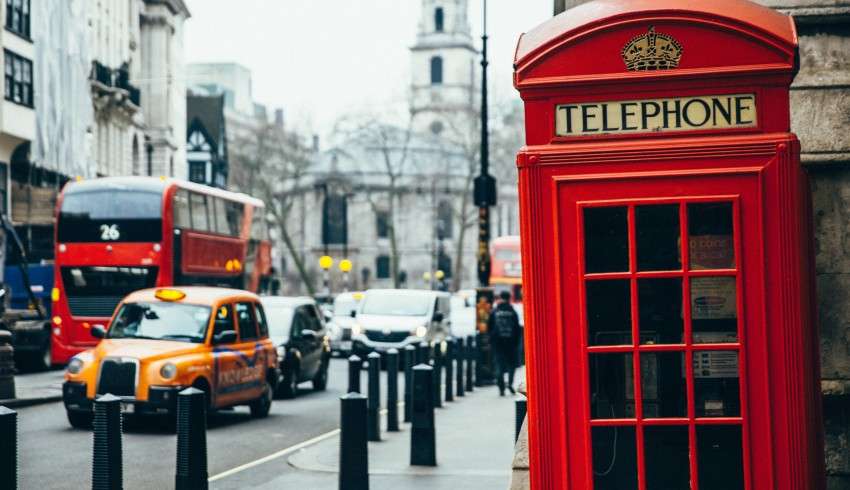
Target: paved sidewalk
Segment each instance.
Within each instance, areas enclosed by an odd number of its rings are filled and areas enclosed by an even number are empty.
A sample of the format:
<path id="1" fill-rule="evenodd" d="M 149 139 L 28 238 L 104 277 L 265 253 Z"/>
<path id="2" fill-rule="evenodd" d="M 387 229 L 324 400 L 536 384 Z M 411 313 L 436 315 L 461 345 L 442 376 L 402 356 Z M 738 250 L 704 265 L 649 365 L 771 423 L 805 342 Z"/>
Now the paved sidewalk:
<path id="1" fill-rule="evenodd" d="M 16 388 L 15 392 L 16 398 L 9 400 L 0 400 L 0 405 L 10 408 L 21 407 L 58 401 L 62 399 L 62 386 L 64 375 L 64 370 L 60 369 L 55 369 L 48 371 L 35 373 L 19 374 L 15 376 L 15 382 Z"/>
<path id="2" fill-rule="evenodd" d="M 410 445 L 410 424 L 401 424 L 401 432 L 393 433 L 382 431 L 382 442 L 369 442 L 370 488 L 399 490 L 410 489 L 449 490 L 496 490 L 508 488 L 514 448 L 514 398 L 510 396 L 499 397 L 496 387 L 484 387 L 453 402 L 444 402 L 444 407 L 436 409 L 437 443 L 437 467 L 414 467 L 409 465 Z M 265 489 L 293 488 L 334 489 L 338 487 L 339 435 L 324 440 L 290 455 L 288 460 L 289 468 L 281 472 L 280 476 L 260 486 L 253 486 L 238 475 L 214 482 L 210 488 L 244 488 L 248 486 Z M 382 425 L 387 420 L 383 414 Z"/>

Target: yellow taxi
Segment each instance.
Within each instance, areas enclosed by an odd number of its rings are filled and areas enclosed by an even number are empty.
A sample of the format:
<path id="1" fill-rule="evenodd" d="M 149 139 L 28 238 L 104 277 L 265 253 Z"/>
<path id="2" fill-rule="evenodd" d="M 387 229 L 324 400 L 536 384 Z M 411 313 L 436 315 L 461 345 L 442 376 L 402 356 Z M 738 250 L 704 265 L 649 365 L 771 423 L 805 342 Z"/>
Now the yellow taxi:
<path id="1" fill-rule="evenodd" d="M 259 296 L 246 291 L 208 287 L 174 287 L 142 290 L 129 294 L 117 307 L 108 329 L 101 325 L 91 326 L 91 335 L 102 340 L 95 348 L 83 352 L 72 358 L 67 367 L 63 387 L 63 399 L 70 424 L 75 427 L 91 427 L 93 401 L 97 396 L 110 393 L 121 398 L 124 412 L 138 414 L 173 414 L 176 410 L 176 394 L 190 385 L 207 393 L 208 407 L 212 410 L 247 404 L 253 417 L 264 417 L 269 413 L 279 374 L 276 350 L 268 335 L 268 326 Z"/>

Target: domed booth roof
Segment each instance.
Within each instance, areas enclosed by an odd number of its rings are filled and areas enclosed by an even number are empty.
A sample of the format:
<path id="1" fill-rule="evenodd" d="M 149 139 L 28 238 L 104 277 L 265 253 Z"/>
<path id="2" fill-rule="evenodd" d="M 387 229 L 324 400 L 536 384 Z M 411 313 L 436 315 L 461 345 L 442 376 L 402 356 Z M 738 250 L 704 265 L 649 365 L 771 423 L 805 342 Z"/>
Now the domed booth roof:
<path id="1" fill-rule="evenodd" d="M 521 36 L 516 50 L 515 63 L 518 87 L 524 79 L 554 76 L 567 76 L 623 72 L 627 70 L 620 56 L 625 44 L 640 35 L 655 31 L 675 39 L 684 47 L 678 71 L 696 68 L 738 67 L 771 64 L 794 68 L 797 34 L 791 17 L 746 0 L 677 1 L 673 0 L 596 0 L 571 8 Z M 555 72 L 536 70 L 543 60 L 550 67 L 557 65 Z"/>

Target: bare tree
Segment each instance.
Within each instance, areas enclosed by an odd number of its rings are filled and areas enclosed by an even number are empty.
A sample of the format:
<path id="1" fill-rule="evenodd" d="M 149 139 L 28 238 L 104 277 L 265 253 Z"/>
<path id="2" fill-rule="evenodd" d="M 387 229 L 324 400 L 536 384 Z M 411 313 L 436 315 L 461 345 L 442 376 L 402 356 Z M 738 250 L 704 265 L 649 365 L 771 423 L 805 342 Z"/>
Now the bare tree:
<path id="1" fill-rule="evenodd" d="M 259 120 L 255 125 L 244 129 L 231 146 L 231 181 L 237 189 L 256 195 L 265 201 L 267 213 L 276 226 L 301 280 L 310 295 L 315 293 L 312 280 L 296 247 L 289 229 L 290 215 L 296 200 L 298 190 L 313 160 L 313 155 L 309 147 L 298 133 L 285 131 L 282 127 Z"/>
<path id="2" fill-rule="evenodd" d="M 366 197 L 374 213 L 387 212 L 387 228 L 390 247 L 390 272 L 395 289 L 400 287 L 399 269 L 400 265 L 399 239 L 396 226 L 399 206 L 405 189 L 405 180 L 409 173 L 411 164 L 412 119 L 408 119 L 405 126 L 392 125 L 372 115 L 361 115 L 341 118 L 336 125 L 335 132 L 343 137 L 346 146 L 355 147 L 364 154 L 375 158 L 376 166 L 372 168 L 361 168 L 362 180 L 358 185 L 367 187 Z M 381 179 L 374 181 L 369 178 L 373 175 L 379 175 Z"/>

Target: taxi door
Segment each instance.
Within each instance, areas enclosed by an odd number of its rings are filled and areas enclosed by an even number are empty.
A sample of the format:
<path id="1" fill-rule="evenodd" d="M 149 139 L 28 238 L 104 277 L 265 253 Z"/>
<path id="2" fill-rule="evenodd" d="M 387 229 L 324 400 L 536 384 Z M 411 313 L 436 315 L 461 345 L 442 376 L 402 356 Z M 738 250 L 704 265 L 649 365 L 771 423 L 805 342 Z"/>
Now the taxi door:
<path id="1" fill-rule="evenodd" d="M 239 334 L 239 343 L 233 347 L 237 357 L 234 378 L 233 391 L 234 395 L 239 401 L 252 400 L 257 398 L 262 394 L 263 390 L 268 353 L 260 339 L 256 308 L 253 302 L 246 301 L 235 303 L 235 312 Z"/>
<path id="2" fill-rule="evenodd" d="M 215 407 L 229 406 L 239 401 L 239 371 L 240 361 L 239 348 L 241 344 L 237 338 L 237 342 L 217 345 L 213 339 L 214 393 Z M 214 326 L 213 338 L 226 331 L 237 332 L 235 317 L 235 308 L 233 304 L 223 304 L 217 309 Z"/>

